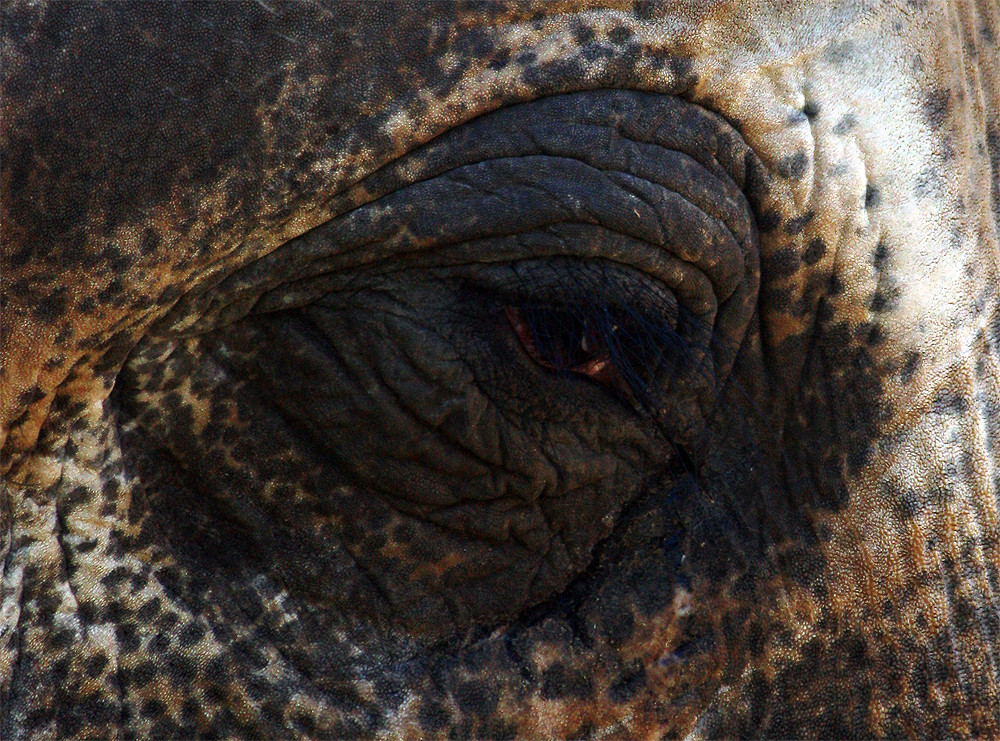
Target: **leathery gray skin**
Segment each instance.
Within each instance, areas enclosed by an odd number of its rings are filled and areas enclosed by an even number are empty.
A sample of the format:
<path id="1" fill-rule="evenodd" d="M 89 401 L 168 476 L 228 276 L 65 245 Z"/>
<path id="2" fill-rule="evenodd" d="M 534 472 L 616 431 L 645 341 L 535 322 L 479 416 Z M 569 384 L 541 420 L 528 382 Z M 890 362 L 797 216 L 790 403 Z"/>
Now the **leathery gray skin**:
<path id="1" fill-rule="evenodd" d="M 0 499 L 0 737 L 439 737 L 994 736 L 1000 733 L 1000 368 L 1000 50 L 1000 12 L 995 2 L 751 3 L 699 1 L 662 4 L 387 3 L 4 3 L 2 50 L 2 495 Z M 593 375 L 551 372 L 524 341 L 523 306 L 548 301 L 586 313 L 598 304 L 678 334 L 652 406 L 635 405 Z"/>

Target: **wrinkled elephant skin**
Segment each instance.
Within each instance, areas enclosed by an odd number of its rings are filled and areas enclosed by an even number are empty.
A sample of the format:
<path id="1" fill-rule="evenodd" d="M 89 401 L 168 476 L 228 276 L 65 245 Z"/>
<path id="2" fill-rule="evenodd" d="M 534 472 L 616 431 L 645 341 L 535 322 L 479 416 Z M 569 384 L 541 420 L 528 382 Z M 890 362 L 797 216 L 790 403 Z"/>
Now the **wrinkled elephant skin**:
<path id="1" fill-rule="evenodd" d="M 1000 736 L 1000 9 L 994 0 L 809 3 L 698 1 L 670 3 L 93 3 L 12 1 L 3 5 L 0 364 L 0 737 L 201 737 L 550 738 Z"/>

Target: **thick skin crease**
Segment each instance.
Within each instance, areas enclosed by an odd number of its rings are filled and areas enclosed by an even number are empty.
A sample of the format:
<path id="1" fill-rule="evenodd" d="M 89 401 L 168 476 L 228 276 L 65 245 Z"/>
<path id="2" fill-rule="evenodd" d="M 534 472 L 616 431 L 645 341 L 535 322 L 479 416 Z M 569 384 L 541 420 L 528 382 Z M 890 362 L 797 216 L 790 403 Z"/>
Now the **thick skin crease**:
<path id="1" fill-rule="evenodd" d="M 367 3 L 4 2 L 0 56 L 0 300 L 0 738 L 204 737 L 549 738 L 1000 736 L 1000 10 L 994 0 L 855 2 Z M 537 343 L 564 336 L 575 321 L 602 353 L 562 371 Z M 618 376 L 581 373 L 608 359 Z"/>

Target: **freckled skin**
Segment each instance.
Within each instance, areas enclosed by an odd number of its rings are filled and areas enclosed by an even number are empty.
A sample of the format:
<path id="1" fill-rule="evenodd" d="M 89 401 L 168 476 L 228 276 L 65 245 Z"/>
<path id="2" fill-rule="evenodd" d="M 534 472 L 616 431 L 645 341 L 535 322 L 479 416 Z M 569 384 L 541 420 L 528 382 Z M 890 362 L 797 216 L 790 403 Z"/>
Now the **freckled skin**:
<path id="1" fill-rule="evenodd" d="M 821 7 L 775 3 L 447 4 L 4 4 L 0 253 L 0 737 L 676 737 L 998 736 L 1000 723 L 1000 11 L 990 1 Z M 656 409 L 636 412 L 613 384 L 557 376 L 524 353 L 505 305 L 556 295 L 572 305 L 660 313 L 645 332 L 684 351 L 658 388 Z"/>

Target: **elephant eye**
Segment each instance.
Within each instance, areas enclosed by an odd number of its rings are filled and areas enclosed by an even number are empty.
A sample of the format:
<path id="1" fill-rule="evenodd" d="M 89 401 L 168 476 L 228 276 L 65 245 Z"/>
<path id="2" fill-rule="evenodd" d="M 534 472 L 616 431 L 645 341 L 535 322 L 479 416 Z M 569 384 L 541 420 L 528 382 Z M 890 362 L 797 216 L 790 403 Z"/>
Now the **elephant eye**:
<path id="1" fill-rule="evenodd" d="M 506 318 L 526 355 L 539 366 L 559 374 L 586 377 L 633 401 L 645 400 L 651 390 L 652 382 L 663 369 L 670 351 L 680 349 L 679 339 L 672 316 L 649 317 L 628 307 L 614 306 L 599 301 L 576 307 L 550 306 L 531 303 L 521 306 L 505 306 Z"/>
<path id="2" fill-rule="evenodd" d="M 526 353 L 542 367 L 560 372 L 570 372 L 590 377 L 601 382 L 606 382 L 612 371 L 610 363 L 608 344 L 603 335 L 618 331 L 616 324 L 609 328 L 592 325 L 586 317 L 579 317 L 568 311 L 546 307 L 529 306 L 524 308 L 505 307 L 506 316 Z"/>

